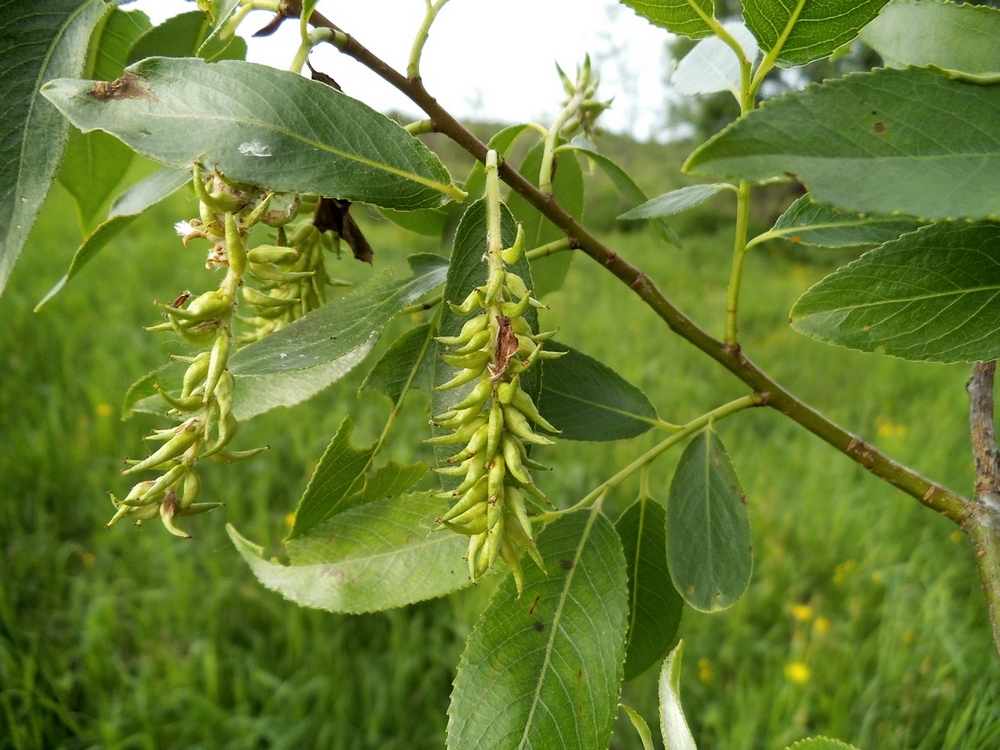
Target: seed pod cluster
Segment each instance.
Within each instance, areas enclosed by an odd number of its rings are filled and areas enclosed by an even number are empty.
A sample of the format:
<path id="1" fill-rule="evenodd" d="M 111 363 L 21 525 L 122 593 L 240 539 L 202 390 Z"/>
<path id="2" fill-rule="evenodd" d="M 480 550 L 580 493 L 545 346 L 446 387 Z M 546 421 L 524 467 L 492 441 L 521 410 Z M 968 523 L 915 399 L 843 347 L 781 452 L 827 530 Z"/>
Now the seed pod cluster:
<path id="1" fill-rule="evenodd" d="M 521 388 L 521 375 L 540 359 L 553 358 L 563 354 L 543 351 L 543 343 L 556 332 L 534 333 L 524 316 L 530 306 L 542 306 L 533 296 L 521 277 L 506 267 L 516 262 L 524 252 L 524 235 L 519 226 L 516 242 L 508 249 L 497 248 L 486 255 L 490 265 L 487 283 L 472 290 L 465 300 L 450 307 L 457 315 L 470 316 L 456 336 L 436 339 L 449 348 L 441 358 L 458 371 L 439 391 L 475 384 L 468 393 L 445 412 L 431 418 L 437 428 L 450 431 L 427 441 L 437 445 L 465 445 L 437 470 L 443 474 L 463 478 L 459 486 L 438 496 L 456 501 L 439 520 L 443 526 L 470 537 L 467 559 L 473 582 L 490 568 L 499 556 L 511 569 L 519 592 L 523 589 L 523 574 L 518 549 L 524 547 L 542 570 L 544 566 L 535 546 L 531 520 L 525 500 L 526 493 L 545 503 L 549 501 L 534 482 L 530 470 L 546 468 L 529 458 L 527 446 L 553 444 L 551 439 L 534 431 L 533 424 L 551 433 L 559 432 L 542 417 L 529 394 Z"/>
<path id="2" fill-rule="evenodd" d="M 163 444 L 144 459 L 129 460 L 124 477 L 151 471 L 160 473 L 156 479 L 138 481 L 122 500 L 111 494 L 116 511 L 108 526 L 127 516 L 138 524 L 159 516 L 170 533 L 184 537 L 189 535 L 174 524 L 175 517 L 199 514 L 222 504 L 215 502 L 196 502 L 202 484 L 195 467 L 199 459 L 208 458 L 222 462 L 238 461 L 259 453 L 263 448 L 246 451 L 232 451 L 227 448 L 239 427 L 233 411 L 235 382 L 227 366 L 233 347 L 232 323 L 243 276 L 252 262 L 243 240 L 248 230 L 266 214 L 271 195 L 230 186 L 217 177 L 209 178 L 210 189 L 195 166 L 195 191 L 200 199 L 200 220 L 186 225 L 185 243 L 195 236 L 213 241 L 208 266 L 228 269 L 218 288 L 195 296 L 185 291 L 169 304 L 156 303 L 167 320 L 146 330 L 171 332 L 202 350 L 195 355 L 174 358 L 187 364 L 180 392 L 170 392 L 157 385 L 157 392 L 178 421 L 173 427 L 155 431 L 145 439 Z"/>

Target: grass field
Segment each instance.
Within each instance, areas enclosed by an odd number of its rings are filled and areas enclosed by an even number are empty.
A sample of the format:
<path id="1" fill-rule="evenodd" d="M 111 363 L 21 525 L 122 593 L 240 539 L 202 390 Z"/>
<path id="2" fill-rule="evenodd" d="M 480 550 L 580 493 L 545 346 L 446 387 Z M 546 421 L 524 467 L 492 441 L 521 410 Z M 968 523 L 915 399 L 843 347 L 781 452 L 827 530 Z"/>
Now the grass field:
<path id="1" fill-rule="evenodd" d="M 227 509 L 186 521 L 196 538 L 179 541 L 156 526 L 103 528 L 112 511 L 105 492 L 126 489 L 118 471 L 155 422 L 145 417 L 119 423 L 117 408 L 130 382 L 161 363 L 174 343 L 141 332 L 140 325 L 157 320 L 150 301 L 212 284 L 196 251 L 185 252 L 169 229 L 186 211 L 176 201 L 151 211 L 38 315 L 30 310 L 62 273 L 79 238 L 69 200 L 55 194 L 0 305 L 0 493 L 0 748 L 431 748 L 443 746 L 450 682 L 467 634 L 490 593 L 483 588 L 402 610 L 351 618 L 302 609 L 259 587 L 223 533 L 227 521 L 263 545 L 278 543 L 314 463 L 346 413 L 358 421 L 357 445 L 376 436 L 390 405 L 379 395 L 356 398 L 364 367 L 305 405 L 271 413 L 242 428 L 238 448 L 268 442 L 272 451 L 250 462 L 204 471 L 205 495 L 226 501 Z M 712 617 L 685 612 L 683 700 L 702 750 L 768 750 L 813 733 L 835 736 L 869 750 L 987 750 L 1000 747 L 1000 677 L 969 546 L 955 527 L 872 477 L 774 412 L 753 409 L 719 425 L 747 491 L 756 558 L 751 589 L 735 608 Z M 745 350 L 798 393 L 898 458 L 959 491 L 970 491 L 972 472 L 966 425 L 965 368 L 918 365 L 835 349 L 803 339 L 785 325 L 792 300 L 828 269 L 825 257 L 764 250 L 748 262 L 742 323 Z M 654 316 L 592 262 L 578 258 L 565 288 L 547 299 L 562 325 L 561 340 L 605 361 L 646 391 L 664 419 L 682 422 L 745 392 L 738 382 L 666 332 Z M 682 250 L 661 246 L 641 231 L 609 239 L 710 330 L 720 332 L 730 241 L 726 233 L 695 235 Z M 570 503 L 651 445 L 654 435 L 626 444 L 560 443 L 542 457 L 559 469 L 544 478 L 549 495 Z M 383 223 L 368 222 L 377 265 L 403 269 L 405 255 L 434 245 Z M 399 459 L 428 454 L 406 436 L 421 433 L 420 396 L 398 422 L 390 453 Z M 623 699 L 655 722 L 655 668 L 625 687 Z M 678 453 L 665 456 L 652 470 L 653 495 L 662 500 Z M 612 748 L 638 748 L 633 729 L 619 721 Z M 333 274 L 361 279 L 370 269 L 345 258 Z M 632 500 L 637 487 L 627 484 L 612 500 L 619 509 Z"/>

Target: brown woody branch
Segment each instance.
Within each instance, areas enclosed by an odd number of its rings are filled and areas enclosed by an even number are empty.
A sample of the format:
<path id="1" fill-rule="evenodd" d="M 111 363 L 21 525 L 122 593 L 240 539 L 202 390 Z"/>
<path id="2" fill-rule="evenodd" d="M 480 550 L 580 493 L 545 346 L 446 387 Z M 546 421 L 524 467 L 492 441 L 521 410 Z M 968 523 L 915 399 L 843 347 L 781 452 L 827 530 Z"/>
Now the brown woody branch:
<path id="1" fill-rule="evenodd" d="M 971 501 L 955 492 L 929 480 L 913 470 L 897 462 L 840 426 L 789 392 L 747 357 L 738 346 L 730 347 L 707 333 L 670 302 L 647 276 L 604 244 L 578 222 L 549 194 L 543 193 L 510 165 L 504 162 L 499 169 L 500 178 L 564 232 L 573 247 L 602 265 L 657 313 L 670 329 L 718 362 L 754 391 L 765 395 L 767 404 L 825 441 L 875 475 L 959 524 L 963 524 L 973 510 Z M 339 32 L 333 42 L 340 50 L 374 72 L 405 95 L 428 115 L 435 131 L 446 135 L 484 164 L 488 147 L 444 109 L 427 90 L 419 77 L 408 78 L 384 62 L 356 40 L 320 14 L 313 13 L 311 23 Z"/>

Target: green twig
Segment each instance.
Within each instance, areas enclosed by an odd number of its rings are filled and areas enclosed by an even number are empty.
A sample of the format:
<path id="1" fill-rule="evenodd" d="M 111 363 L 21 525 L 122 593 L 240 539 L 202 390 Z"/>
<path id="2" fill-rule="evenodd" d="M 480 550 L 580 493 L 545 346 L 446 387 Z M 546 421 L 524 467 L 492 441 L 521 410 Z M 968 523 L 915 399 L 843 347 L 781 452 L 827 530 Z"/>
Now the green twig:
<path id="1" fill-rule="evenodd" d="M 411 51 L 407 68 L 407 74 L 411 79 L 420 77 L 419 66 L 420 60 L 424 46 L 429 36 L 430 29 L 438 13 L 449 0 L 439 0 L 433 3 L 429 0 L 425 0 L 426 14 L 414 40 Z"/>
<path id="2" fill-rule="evenodd" d="M 636 472 L 641 470 L 666 451 L 702 429 L 711 422 L 717 421 L 747 408 L 764 405 L 767 399 L 763 394 L 755 393 L 731 402 L 701 416 L 685 425 L 677 432 L 661 442 L 597 487 L 575 505 L 567 509 L 543 513 L 536 517 L 537 520 L 546 521 L 552 520 L 566 513 L 588 507 L 598 499 Z"/>
<path id="3" fill-rule="evenodd" d="M 443 294 L 439 294 L 425 301 L 412 304 L 399 310 L 394 317 L 398 318 L 425 311 L 434 307 L 440 303 L 443 298 Z"/>
<path id="4" fill-rule="evenodd" d="M 748 182 L 742 181 L 739 183 L 733 258 L 730 281 L 727 292 L 727 299 L 724 340 L 729 347 L 738 347 L 738 306 L 743 270 L 747 249 L 747 236 L 749 219 L 750 199 L 750 186 Z"/>
<path id="5" fill-rule="evenodd" d="M 525 257 L 530 261 L 572 249 L 572 244 L 566 237 L 552 242 L 541 245 L 526 252 Z"/>
<path id="6" fill-rule="evenodd" d="M 758 90 L 764 79 L 773 67 L 804 7 L 806 0 L 797 0 L 796 5 L 786 25 L 775 44 L 763 59 L 754 76 L 746 93 L 746 97 L 752 106 Z"/>

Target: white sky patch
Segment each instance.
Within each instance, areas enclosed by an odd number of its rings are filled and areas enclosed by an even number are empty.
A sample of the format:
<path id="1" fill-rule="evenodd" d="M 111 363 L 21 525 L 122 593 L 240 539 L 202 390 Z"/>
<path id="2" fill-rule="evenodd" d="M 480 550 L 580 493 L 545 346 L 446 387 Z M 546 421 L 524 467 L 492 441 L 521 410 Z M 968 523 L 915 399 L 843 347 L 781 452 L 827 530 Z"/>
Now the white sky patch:
<path id="1" fill-rule="evenodd" d="M 665 119 L 666 42 L 672 37 L 619 4 L 606 0 L 451 0 L 439 13 L 424 50 L 421 72 L 427 88 L 447 109 L 460 118 L 507 122 L 537 121 L 546 124 L 553 119 L 564 96 L 555 68 L 556 61 L 571 77 L 588 52 L 603 78 L 598 97 L 615 100 L 611 109 L 601 116 L 600 124 L 611 132 L 625 132 L 644 140 L 662 135 Z M 424 16 L 424 0 L 367 0 L 360 2 L 321 0 L 317 9 L 401 72 L 405 71 L 412 39 Z M 411 102 L 381 79 L 324 44 L 309 59 L 315 68 L 335 78 L 346 93 L 381 111 L 396 110 L 417 118 L 420 114 Z M 290 64 L 298 44 L 298 23 L 289 20 L 273 37 L 248 40 L 248 59 L 284 69 Z M 124 7 L 144 10 L 155 24 L 173 15 L 195 9 L 193 3 L 182 0 L 138 0 Z M 247 37 L 268 22 L 269 13 L 252 12 L 240 30 Z"/>

